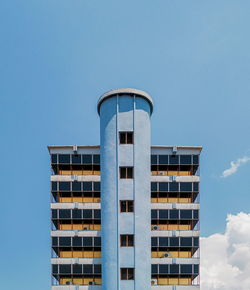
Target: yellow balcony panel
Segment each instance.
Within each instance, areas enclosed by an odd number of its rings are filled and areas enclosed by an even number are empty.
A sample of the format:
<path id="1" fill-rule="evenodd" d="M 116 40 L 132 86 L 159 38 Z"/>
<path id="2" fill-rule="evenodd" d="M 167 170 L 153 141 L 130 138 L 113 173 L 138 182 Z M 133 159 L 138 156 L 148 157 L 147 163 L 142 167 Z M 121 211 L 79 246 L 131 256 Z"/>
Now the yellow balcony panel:
<path id="1" fill-rule="evenodd" d="M 67 282 L 72 282 L 72 279 L 68 278 L 61 278 L 59 281 L 60 285 L 66 285 Z"/>
<path id="2" fill-rule="evenodd" d="M 92 278 L 84 278 L 83 281 L 83 285 L 89 285 L 89 282 L 93 282 L 95 280 Z"/>
<path id="3" fill-rule="evenodd" d="M 179 202 L 182 203 L 191 203 L 192 202 L 191 198 L 179 198 Z"/>
<path id="4" fill-rule="evenodd" d="M 72 230 L 83 230 L 83 225 L 81 224 L 73 224 L 72 226 Z"/>
<path id="5" fill-rule="evenodd" d="M 72 170 L 71 173 L 73 175 L 83 175 L 82 170 Z"/>
<path id="6" fill-rule="evenodd" d="M 98 225 L 93 225 L 93 230 L 100 231 L 101 229 L 101 225 L 97 224 Z"/>
<path id="7" fill-rule="evenodd" d="M 72 198 L 70 197 L 59 197 L 59 202 L 62 203 L 68 203 L 72 202 Z"/>
<path id="8" fill-rule="evenodd" d="M 191 225 L 179 225 L 179 230 L 191 230 Z"/>
<path id="9" fill-rule="evenodd" d="M 72 252 L 73 251 L 60 251 L 59 256 L 61 258 L 72 258 L 73 257 Z"/>
<path id="10" fill-rule="evenodd" d="M 102 279 L 95 278 L 94 280 L 97 286 L 98 285 L 102 285 Z"/>
<path id="11" fill-rule="evenodd" d="M 73 258 L 82 258 L 83 256 L 83 252 L 81 251 L 73 251 L 72 254 L 73 254 Z"/>
<path id="12" fill-rule="evenodd" d="M 171 278 L 167 279 L 170 280 L 168 282 L 169 284 L 167 285 L 179 285 L 179 279 L 177 278 Z"/>
<path id="13" fill-rule="evenodd" d="M 84 197 L 82 200 L 83 203 L 92 203 L 93 202 L 93 198 L 91 197 Z"/>
<path id="14" fill-rule="evenodd" d="M 100 203 L 101 201 L 101 199 L 99 198 L 93 198 L 93 202 L 96 203 Z"/>
<path id="15" fill-rule="evenodd" d="M 179 281 L 179 285 L 192 285 L 192 280 L 189 278 L 180 278 Z"/>
<path id="16" fill-rule="evenodd" d="M 168 202 L 171 203 L 178 203 L 178 198 L 177 197 L 175 198 L 170 197 L 172 198 L 168 198 Z"/>
<path id="17" fill-rule="evenodd" d="M 180 176 L 188 176 L 192 175 L 190 171 L 179 171 L 178 174 Z"/>
<path id="18" fill-rule="evenodd" d="M 167 278 L 159 278 L 157 284 L 160 285 L 169 285 L 169 279 Z"/>
<path id="19" fill-rule="evenodd" d="M 101 252 L 99 251 L 95 251 L 93 252 L 94 254 L 94 258 L 101 258 Z"/>
<path id="20" fill-rule="evenodd" d="M 59 175 L 72 175 L 71 172 L 71 170 L 59 170 Z"/>
<path id="21" fill-rule="evenodd" d="M 68 224 L 60 224 L 59 227 L 60 230 L 72 230 L 72 225 Z"/>
<path id="22" fill-rule="evenodd" d="M 93 175 L 93 171 L 91 170 L 83 170 L 82 173 L 84 175 Z"/>
<path id="23" fill-rule="evenodd" d="M 93 171 L 93 175 L 100 175 L 100 171 Z"/>
<path id="24" fill-rule="evenodd" d="M 81 203 L 83 202 L 83 198 L 81 197 L 73 197 L 72 200 L 72 202 L 76 202 Z"/>
<path id="25" fill-rule="evenodd" d="M 73 284 L 76 285 L 83 285 L 83 279 L 79 278 L 73 278 Z"/>

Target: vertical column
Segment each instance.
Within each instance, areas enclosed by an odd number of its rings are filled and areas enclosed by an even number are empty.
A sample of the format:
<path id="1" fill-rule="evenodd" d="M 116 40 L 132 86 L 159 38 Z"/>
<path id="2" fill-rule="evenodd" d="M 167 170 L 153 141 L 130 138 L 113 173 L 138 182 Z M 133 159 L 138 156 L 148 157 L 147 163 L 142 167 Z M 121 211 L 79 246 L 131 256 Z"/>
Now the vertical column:
<path id="1" fill-rule="evenodd" d="M 129 89 L 115 90 L 105 95 L 100 99 L 98 106 L 101 122 L 101 173 L 102 193 L 101 197 L 102 219 L 102 288 L 105 290 L 147 290 L 151 289 L 150 278 L 151 280 L 151 245 L 150 226 L 151 222 L 150 183 L 150 117 L 152 110 L 152 101 L 150 97 L 143 92 Z M 122 132 L 129 132 L 133 134 L 133 144 L 120 144 L 118 135 Z M 134 247 L 121 247 L 120 235 L 132 235 L 134 239 Z M 133 178 L 121 178 L 120 173 L 120 168 L 133 168 Z M 133 203 L 133 211 L 124 212 L 120 210 L 120 201 L 125 201 L 129 204 Z M 130 273 L 126 280 L 126 274 L 121 276 L 121 268 L 126 273 Z M 131 276 L 131 271 L 135 274 Z"/>

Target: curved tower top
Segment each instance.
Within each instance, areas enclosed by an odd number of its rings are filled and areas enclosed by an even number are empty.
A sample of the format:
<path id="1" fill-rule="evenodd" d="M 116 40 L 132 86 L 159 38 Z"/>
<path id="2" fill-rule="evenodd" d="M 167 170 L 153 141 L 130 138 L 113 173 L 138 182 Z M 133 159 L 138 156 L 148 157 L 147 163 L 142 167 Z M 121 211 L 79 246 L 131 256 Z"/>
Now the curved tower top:
<path id="1" fill-rule="evenodd" d="M 115 95 L 128 95 L 132 96 L 136 95 L 145 99 L 149 102 L 151 110 L 150 108 L 151 115 L 153 111 L 153 100 L 151 96 L 147 93 L 144 91 L 136 89 L 128 88 L 120 88 L 122 89 L 117 89 L 111 90 L 103 94 L 98 101 L 97 107 L 98 113 L 99 115 L 100 113 L 100 108 L 102 103 L 107 99 L 114 96 Z"/>

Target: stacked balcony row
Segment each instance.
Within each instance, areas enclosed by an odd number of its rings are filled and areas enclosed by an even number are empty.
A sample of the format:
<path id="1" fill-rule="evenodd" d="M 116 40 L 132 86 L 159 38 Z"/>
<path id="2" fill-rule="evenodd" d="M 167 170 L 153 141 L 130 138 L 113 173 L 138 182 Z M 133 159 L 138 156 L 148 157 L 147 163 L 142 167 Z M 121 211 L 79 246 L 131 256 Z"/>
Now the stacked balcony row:
<path id="1" fill-rule="evenodd" d="M 64 175 L 100 175 L 100 154 L 51 154 L 51 165 L 53 174 Z M 199 155 L 151 155 L 151 167 L 152 175 L 195 175 L 199 174 Z"/>
<path id="2" fill-rule="evenodd" d="M 151 182 L 151 203 L 190 203 L 199 202 L 199 182 Z M 69 202 L 92 203 L 100 203 L 101 193 L 100 182 L 80 182 L 76 181 L 68 182 L 66 181 L 54 182 L 54 180 L 51 184 L 51 192 L 55 202 Z"/>

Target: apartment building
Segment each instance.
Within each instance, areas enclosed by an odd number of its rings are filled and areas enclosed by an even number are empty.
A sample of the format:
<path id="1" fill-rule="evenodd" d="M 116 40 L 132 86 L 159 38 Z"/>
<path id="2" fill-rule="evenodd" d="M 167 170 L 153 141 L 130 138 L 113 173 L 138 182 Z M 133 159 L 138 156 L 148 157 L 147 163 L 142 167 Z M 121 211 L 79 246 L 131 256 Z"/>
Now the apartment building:
<path id="1" fill-rule="evenodd" d="M 48 146 L 51 159 L 51 212 L 52 290 L 90 289 L 119 290 L 196 290 L 200 289 L 199 284 L 199 158 L 202 148 L 198 146 L 151 146 L 151 115 L 153 111 L 153 100 L 147 93 L 134 89 L 117 89 L 105 93 L 98 101 L 97 110 L 100 117 L 100 146 Z"/>

